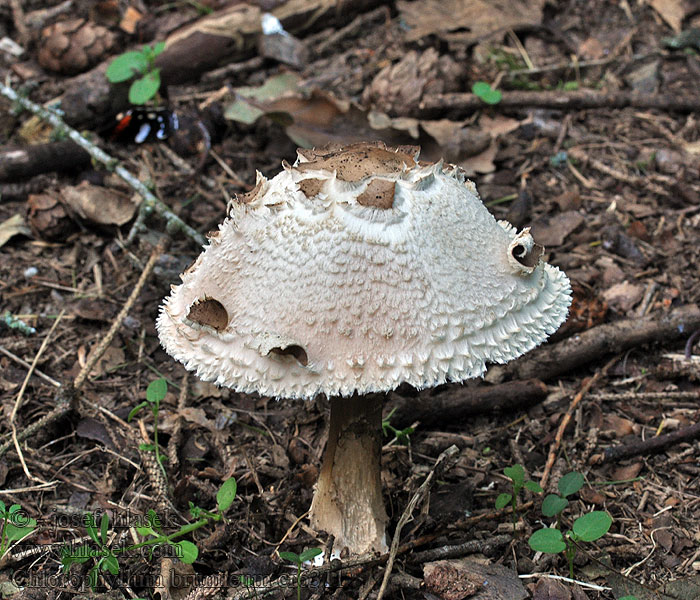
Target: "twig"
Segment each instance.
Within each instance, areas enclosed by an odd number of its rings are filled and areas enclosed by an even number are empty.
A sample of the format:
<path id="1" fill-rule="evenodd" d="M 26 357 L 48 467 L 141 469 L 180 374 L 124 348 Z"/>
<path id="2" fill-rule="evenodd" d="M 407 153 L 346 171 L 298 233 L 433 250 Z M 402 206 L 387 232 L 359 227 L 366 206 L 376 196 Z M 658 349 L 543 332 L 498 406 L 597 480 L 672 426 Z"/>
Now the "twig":
<path id="1" fill-rule="evenodd" d="M 53 422 L 59 419 L 68 413 L 71 409 L 71 402 L 74 397 L 72 388 L 66 387 L 61 387 L 55 397 L 55 402 L 56 406 L 52 410 L 37 421 L 33 422 L 18 433 L 17 438 L 20 441 L 31 437 Z M 13 445 L 13 441 L 11 440 L 0 446 L 0 459 Z"/>
<path id="2" fill-rule="evenodd" d="M 30 41 L 31 37 L 27 27 L 24 12 L 21 4 L 19 0 L 8 0 L 12 11 L 14 24 L 17 30 L 22 45 L 26 47 Z"/>
<path id="3" fill-rule="evenodd" d="M 17 356 L 2 346 L 0 346 L 0 352 L 27 369 L 31 368 L 30 364 L 21 358 Z M 34 373 L 39 377 L 53 386 L 58 388 L 61 387 L 61 383 L 47 375 L 38 369 L 34 369 Z"/>
<path id="4" fill-rule="evenodd" d="M 3 84 L 0 84 L 0 94 L 17 103 L 53 126 L 57 131 L 65 133 L 70 139 L 88 152 L 93 159 L 105 165 L 108 170 L 112 170 L 142 196 L 144 212 L 155 212 L 165 219 L 168 232 L 181 231 L 199 245 L 206 245 L 206 240 L 202 235 L 172 212 L 169 207 L 151 193 L 146 186 L 112 157 L 84 137 L 76 130 L 68 126 L 57 113 L 47 109 L 18 94 L 15 90 Z"/>
<path id="5" fill-rule="evenodd" d="M 62 318 L 65 311 L 65 308 L 58 316 L 44 339 L 28 370 L 22 385 L 15 401 L 10 417 L 10 423 L 12 431 L 12 440 L 26 476 L 32 481 L 38 482 L 44 484 L 49 483 L 31 475 L 24 459 L 19 442 L 16 425 L 16 416 L 21 406 L 24 393 L 40 357 L 46 348 L 52 335 Z"/>
<path id="6" fill-rule="evenodd" d="M 558 71 L 580 69 L 607 65 L 624 59 L 626 63 L 630 63 L 651 58 L 658 57 L 659 53 L 653 53 L 649 54 L 636 54 L 629 57 L 614 56 L 603 59 L 599 59 L 584 61 L 569 62 L 539 67 L 513 70 L 504 75 L 507 80 L 517 79 L 518 77 L 522 77 Z"/>
<path id="7" fill-rule="evenodd" d="M 649 177 L 641 177 L 628 174 L 608 166 L 601 161 L 594 158 L 585 153 L 579 148 L 571 148 L 567 151 L 570 156 L 590 165 L 595 169 L 606 175 L 608 175 L 619 181 L 632 185 L 645 186 L 652 192 L 657 195 L 666 196 L 670 194 L 669 188 L 673 180 L 669 178 L 661 181 L 668 187 L 661 186 L 649 181 Z"/>
<path id="8" fill-rule="evenodd" d="M 585 379 L 583 384 L 578 392 L 573 399 L 566 413 L 560 423 L 553 443 L 550 450 L 540 482 L 540 486 L 546 490 L 547 483 L 566 429 L 577 406 L 596 381 L 606 374 L 609 369 L 619 360 L 619 356 L 614 356 L 603 368 L 598 371 L 591 377 Z"/>
<path id="9" fill-rule="evenodd" d="M 164 237 L 152 252 L 136 284 L 129 297 L 115 319 L 110 328 L 96 348 L 90 355 L 86 363 L 77 376 L 72 386 L 76 392 L 81 389 L 88 377 L 92 369 L 105 352 L 141 291 L 154 267 L 159 256 L 164 252 L 167 241 Z"/>
<path id="10" fill-rule="evenodd" d="M 700 100 L 697 95 L 659 94 L 642 94 L 631 92 L 599 92 L 588 90 L 581 90 L 569 92 L 554 90 L 552 91 L 517 91 L 503 92 L 500 103 L 489 106 L 491 110 L 507 109 L 517 107 L 537 107 L 563 110 L 582 109 L 616 109 L 628 107 L 643 108 L 653 108 L 671 111 L 691 112 L 697 110 Z M 469 93 L 450 93 L 423 97 L 418 109 L 409 116 L 416 117 L 430 117 L 448 110 L 460 114 L 469 113 L 486 107 L 479 97 Z"/>
<path id="11" fill-rule="evenodd" d="M 397 524 L 382 582 L 377 596 L 377 600 L 381 600 L 385 594 L 395 559 L 398 551 L 401 532 L 402 528 L 410 519 L 415 508 L 425 497 L 429 491 L 432 480 L 437 470 L 443 468 L 443 463 L 455 455 L 459 452 L 457 446 L 452 445 L 440 454 L 431 470 L 421 485 L 412 497 L 402 514 Z"/>
<path id="12" fill-rule="evenodd" d="M 431 549 L 421 552 L 414 553 L 409 557 L 411 563 L 421 563 L 462 557 L 468 554 L 481 553 L 487 553 L 495 549 L 505 545 L 512 541 L 513 535 L 498 535 L 485 540 L 472 540 L 459 544 L 453 544 Z"/>

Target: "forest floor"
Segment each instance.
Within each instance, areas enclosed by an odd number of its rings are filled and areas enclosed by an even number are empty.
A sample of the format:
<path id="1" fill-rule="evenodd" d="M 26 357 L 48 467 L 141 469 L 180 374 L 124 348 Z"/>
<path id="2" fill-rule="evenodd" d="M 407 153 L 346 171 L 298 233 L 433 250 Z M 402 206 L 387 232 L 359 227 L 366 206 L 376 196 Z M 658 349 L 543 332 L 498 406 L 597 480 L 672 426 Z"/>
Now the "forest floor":
<path id="1" fill-rule="evenodd" d="M 296 158 L 296 147 L 370 140 L 421 146 L 424 160 L 444 158 L 465 168 L 493 215 L 531 229 L 550 262 L 567 272 L 575 297 L 569 320 L 547 344 L 506 367 L 492 367 L 485 378 L 420 393 L 403 386 L 386 398 L 382 476 L 390 534 L 440 455 L 453 444 L 458 449 L 403 528 L 384 598 L 700 599 L 700 310 L 700 127 L 695 112 L 700 105 L 700 19 L 680 0 L 633 2 L 516 0 L 492 6 L 473 0 L 338 3 L 331 16 L 293 20 L 310 1 L 252 3 L 258 30 L 241 34 L 230 53 L 188 75 L 197 52 L 163 59 L 163 90 L 182 127 L 167 140 L 136 144 L 134 121 L 114 134 L 115 113 L 106 101 L 88 117 L 70 101 L 106 85 L 103 66 L 122 52 L 167 39 L 174 27 L 202 23 L 204 9 L 227 10 L 221 3 L 133 2 L 127 16 L 117 2 L 68 2 L 71 18 L 82 17 L 93 36 L 114 36 L 87 75 L 62 75 L 39 65 L 42 50 L 77 46 L 76 56 L 57 53 L 58 68 L 69 72 L 87 51 L 73 32 L 53 38 L 41 28 L 68 17 L 46 11 L 59 4 L 29 0 L 0 6 L 0 73 L 4 82 L 39 104 L 62 96 L 65 118 L 138 177 L 186 223 L 204 235 L 223 220 L 230 195 L 253 189 L 257 170 L 270 177 Z M 0 98 L 0 501 L 15 514 L 0 519 L 33 531 L 22 543 L 7 545 L 23 531 L 6 525 L 0 538 L 0 589 L 3 598 L 143 598 L 228 597 L 377 598 L 389 556 L 341 557 L 340 563 L 304 566 L 305 578 L 297 591 L 295 566 L 277 553 L 329 548 L 327 536 L 311 529 L 306 519 L 327 433 L 327 399 L 304 402 L 247 395 L 199 381 L 161 349 L 154 324 L 162 300 L 201 248 L 155 213 L 130 237 L 138 198 L 127 184 L 73 148 L 33 115 Z M 570 471 L 584 477 L 559 516 L 563 533 L 583 514 L 607 512 L 613 523 L 600 539 L 576 542 L 572 579 L 564 553 L 537 553 L 527 542 L 533 533 L 558 521 L 540 510 L 544 499 Z M 132 547 L 157 533 L 129 527 L 153 509 L 161 516 L 165 536 L 196 520 L 189 508 L 215 510 L 218 489 L 231 477 L 237 481 L 237 495 L 221 521 L 199 514 L 205 525 L 171 541 L 192 560 L 172 560 L 167 542 L 151 554 Z M 503 469 L 518 465 L 545 493 L 521 490 L 516 511 L 496 506 L 498 496 L 514 490 Z M 156 398 L 160 377 L 169 384 L 157 412 L 162 471 L 154 458 L 154 414 L 139 403 Z M 273 10 L 295 37 L 271 34 L 257 40 L 261 11 Z M 62 573 L 65 544 L 95 548 Z M 32 152 L 45 149 L 19 171 L 8 167 L 17 148 Z M 86 514 L 109 515 L 104 537 L 84 526 Z M 124 319 L 116 319 L 142 276 L 144 281 Z M 486 82 L 480 99 L 470 93 L 475 82 Z M 100 574 L 94 592 L 87 583 L 91 572 Z M 230 589 L 218 588 L 225 573 Z"/>

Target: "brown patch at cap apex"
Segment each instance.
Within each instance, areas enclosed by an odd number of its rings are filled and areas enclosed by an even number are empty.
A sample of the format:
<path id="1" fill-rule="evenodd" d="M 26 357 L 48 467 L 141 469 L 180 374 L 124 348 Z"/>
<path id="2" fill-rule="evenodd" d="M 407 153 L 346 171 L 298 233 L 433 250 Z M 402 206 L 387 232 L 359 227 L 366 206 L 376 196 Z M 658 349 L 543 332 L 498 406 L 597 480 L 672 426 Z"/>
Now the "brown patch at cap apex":
<path id="1" fill-rule="evenodd" d="M 368 185 L 365 191 L 357 196 L 357 201 L 360 205 L 369 206 L 387 210 L 393 206 L 395 190 L 395 182 L 381 179 L 373 179 Z"/>
<path id="2" fill-rule="evenodd" d="M 330 146 L 312 150 L 299 150 L 299 155 L 310 161 L 297 164 L 296 169 L 300 171 L 320 170 L 335 171 L 339 180 L 349 182 L 356 182 L 371 175 L 384 175 L 401 172 L 406 166 L 411 167 L 416 164 L 416 158 L 419 148 L 412 146 L 402 146 L 398 148 L 388 148 L 381 142 L 352 144 L 344 147 Z"/>
<path id="3" fill-rule="evenodd" d="M 299 189 L 303 192 L 306 197 L 310 199 L 318 195 L 322 188 L 325 182 L 323 180 L 312 178 L 308 178 L 298 182 Z"/>
<path id="4" fill-rule="evenodd" d="M 207 326 L 217 331 L 222 331 L 228 326 L 229 318 L 228 314 L 224 306 L 216 299 L 206 298 L 197 301 L 191 305 L 186 318 L 193 322 L 203 326 Z"/>

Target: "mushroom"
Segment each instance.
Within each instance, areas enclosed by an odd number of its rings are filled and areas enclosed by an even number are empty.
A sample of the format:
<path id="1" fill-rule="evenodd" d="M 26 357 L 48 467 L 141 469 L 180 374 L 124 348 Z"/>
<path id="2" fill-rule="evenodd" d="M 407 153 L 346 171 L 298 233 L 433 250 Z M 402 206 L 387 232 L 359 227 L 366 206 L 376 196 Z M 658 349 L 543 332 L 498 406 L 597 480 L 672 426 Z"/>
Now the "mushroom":
<path id="1" fill-rule="evenodd" d="M 527 228 L 519 233 L 505 221 L 497 222 L 481 202 L 474 185 L 456 165 L 418 163 L 418 148 L 363 143 L 342 147 L 298 151 L 297 161 L 270 180 L 258 174 L 256 188 L 229 203 L 228 216 L 197 261 L 183 275 L 162 306 L 156 326 L 165 350 L 204 380 L 243 392 L 278 397 L 308 399 L 323 394 L 331 401 L 329 436 L 310 512 L 311 526 L 335 535 L 335 548 L 358 554 L 387 547 L 380 475 L 382 394 L 405 382 L 419 389 L 482 376 L 487 362 L 506 363 L 540 344 L 565 320 L 571 300 L 569 281 L 563 272 L 541 260 L 544 249 L 535 243 Z"/>

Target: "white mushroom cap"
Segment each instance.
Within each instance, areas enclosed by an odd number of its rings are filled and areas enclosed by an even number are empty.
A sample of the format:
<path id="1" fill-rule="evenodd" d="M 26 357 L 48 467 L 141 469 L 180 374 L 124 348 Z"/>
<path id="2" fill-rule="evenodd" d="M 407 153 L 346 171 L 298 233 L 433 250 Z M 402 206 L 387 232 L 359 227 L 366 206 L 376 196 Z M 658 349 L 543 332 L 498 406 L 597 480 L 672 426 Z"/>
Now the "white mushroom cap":
<path id="1" fill-rule="evenodd" d="M 571 300 L 570 284 L 564 273 L 540 260 L 544 248 L 535 244 L 527 229 L 519 234 L 506 222 L 497 222 L 480 201 L 475 187 L 456 166 L 417 163 L 415 149 L 388 149 L 380 145 L 358 144 L 337 150 L 300 151 L 297 162 L 269 180 L 259 174 L 256 188 L 229 204 L 229 216 L 210 238 L 210 243 L 163 304 L 156 326 L 164 349 L 201 378 L 242 391 L 278 397 L 310 398 L 320 393 L 330 396 L 391 390 L 403 382 L 422 388 L 483 375 L 487 362 L 506 363 L 543 342 L 565 320 Z"/>

